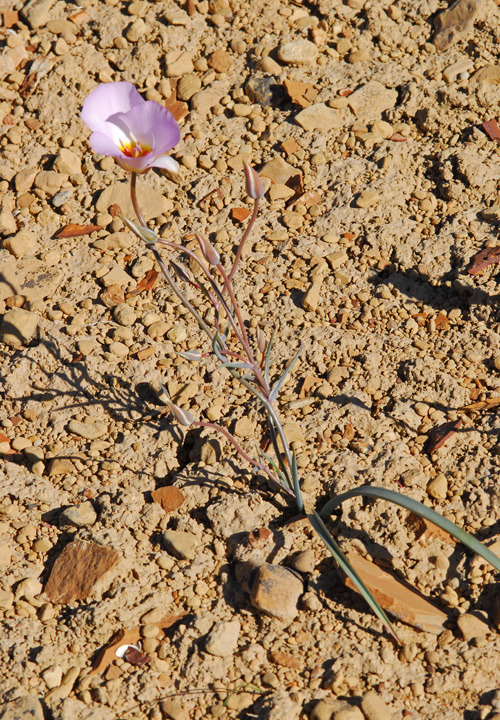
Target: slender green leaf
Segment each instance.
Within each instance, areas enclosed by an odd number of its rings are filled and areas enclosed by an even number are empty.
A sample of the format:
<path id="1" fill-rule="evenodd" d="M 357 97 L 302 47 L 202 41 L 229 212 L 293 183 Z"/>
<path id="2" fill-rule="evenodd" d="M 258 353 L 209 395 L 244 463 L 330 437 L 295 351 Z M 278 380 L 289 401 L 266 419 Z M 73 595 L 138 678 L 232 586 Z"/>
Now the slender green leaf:
<path id="1" fill-rule="evenodd" d="M 224 362 L 226 363 L 222 363 L 219 367 L 220 368 L 224 367 L 225 368 L 244 369 L 253 370 L 252 366 L 248 363 L 242 362 Z"/>
<path id="2" fill-rule="evenodd" d="M 409 510 L 415 514 L 431 522 L 452 536 L 489 562 L 493 567 L 500 571 L 500 559 L 492 551 L 471 535 L 432 509 L 415 500 L 395 491 L 383 488 L 370 486 L 362 486 L 362 487 L 343 493 L 329 500 L 320 512 L 320 517 L 327 517 L 346 500 L 358 496 L 381 499 L 397 504 Z"/>
<path id="3" fill-rule="evenodd" d="M 265 380 L 268 386 L 270 385 L 270 375 L 271 355 L 271 351 L 274 343 L 274 339 L 275 329 L 273 328 L 269 342 L 266 350 L 265 359 L 264 374 Z"/>
<path id="4" fill-rule="evenodd" d="M 279 447 L 277 439 L 276 430 L 272 416 L 268 413 L 268 426 L 271 439 L 276 456 L 280 467 L 287 479 L 288 483 L 291 488 L 292 482 L 289 474 L 288 469 L 285 464 L 281 453 Z"/>
<path id="5" fill-rule="evenodd" d="M 300 356 L 302 352 L 303 347 L 301 343 L 298 351 L 289 363 L 282 375 L 272 388 L 269 398 L 270 402 L 273 402 L 276 398 L 281 388 L 288 376 L 294 365 Z"/>
<path id="6" fill-rule="evenodd" d="M 278 477 L 282 480 L 283 485 L 290 488 L 290 484 L 287 478 L 272 459 L 271 457 L 264 452 L 261 448 L 257 446 L 257 450 L 260 457 L 266 460 L 276 473 Z"/>
<path id="7" fill-rule="evenodd" d="M 362 596 L 393 637 L 399 642 L 399 639 L 390 621 L 385 612 L 354 569 L 341 549 L 328 531 L 321 518 L 314 510 L 313 513 L 307 515 L 312 526 L 329 550 L 337 563 L 345 573 L 352 581 Z"/>
<path id="8" fill-rule="evenodd" d="M 293 487 L 295 495 L 297 502 L 298 509 L 300 513 L 304 512 L 304 504 L 300 486 L 297 464 L 296 456 L 296 452 L 293 450 L 292 459 L 292 463 L 291 472 L 293 483 Z"/>

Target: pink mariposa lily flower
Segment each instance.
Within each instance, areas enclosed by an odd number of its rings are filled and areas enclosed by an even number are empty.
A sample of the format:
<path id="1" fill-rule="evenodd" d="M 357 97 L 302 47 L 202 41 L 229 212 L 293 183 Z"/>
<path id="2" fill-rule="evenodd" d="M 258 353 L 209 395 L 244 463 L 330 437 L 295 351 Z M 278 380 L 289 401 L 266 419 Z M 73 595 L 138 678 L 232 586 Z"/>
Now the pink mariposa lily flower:
<path id="1" fill-rule="evenodd" d="M 81 117 L 87 126 L 93 131 L 90 140 L 91 148 L 97 153 L 114 157 L 117 162 L 123 169 L 135 173 L 143 173 L 154 166 L 176 172 L 180 169 L 177 162 L 167 154 L 180 140 L 179 126 L 171 113 L 157 102 L 144 100 L 133 85 L 127 81 L 100 84 L 84 101 Z"/>

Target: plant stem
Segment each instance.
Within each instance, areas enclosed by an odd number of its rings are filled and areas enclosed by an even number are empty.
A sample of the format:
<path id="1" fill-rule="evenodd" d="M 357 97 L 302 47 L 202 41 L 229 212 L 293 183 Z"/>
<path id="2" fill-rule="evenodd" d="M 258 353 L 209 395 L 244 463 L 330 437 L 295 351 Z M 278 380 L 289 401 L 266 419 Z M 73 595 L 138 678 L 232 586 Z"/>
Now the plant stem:
<path id="1" fill-rule="evenodd" d="M 130 187 L 132 206 L 133 204 L 134 211 L 140 223 L 144 227 L 146 227 L 146 223 L 138 204 L 136 188 L 137 173 L 133 172 L 131 174 L 131 187 Z"/>
<path id="2" fill-rule="evenodd" d="M 244 244 L 250 233 L 254 223 L 257 217 L 259 204 L 259 200 L 257 198 L 254 202 L 254 206 L 252 215 L 238 247 L 234 262 L 231 270 L 228 277 L 230 283 L 236 271 L 242 252 Z"/>

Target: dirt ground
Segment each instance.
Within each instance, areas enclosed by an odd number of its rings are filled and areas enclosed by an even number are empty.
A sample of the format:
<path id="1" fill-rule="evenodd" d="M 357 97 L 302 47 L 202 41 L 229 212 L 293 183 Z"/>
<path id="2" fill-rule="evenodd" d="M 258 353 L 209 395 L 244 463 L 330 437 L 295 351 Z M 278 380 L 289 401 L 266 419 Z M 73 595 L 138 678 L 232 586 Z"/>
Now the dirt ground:
<path id="1" fill-rule="evenodd" d="M 180 121 L 182 139 L 172 152 L 182 168 L 177 176 L 153 170 L 138 179 L 143 214 L 162 236 L 191 247 L 193 231 L 208 235 L 228 267 L 252 205 L 245 194 L 242 163 L 247 160 L 262 173 L 267 191 L 234 285 L 250 329 L 275 330 L 275 358 L 282 364 L 303 344 L 302 355 L 280 397 L 279 409 L 297 455 L 306 500 L 319 509 L 329 497 L 365 483 L 400 491 L 434 508 L 489 545 L 500 538 L 499 458 L 500 332 L 496 238 L 500 218 L 498 125 L 500 93 L 500 10 L 492 0 L 346 0 L 158 0 L 107 0 L 0 2 L 0 394 L 0 613 L 0 717 L 6 720 L 140 720 L 224 718 L 283 720 L 491 720 L 500 718 L 500 612 L 493 569 L 440 534 L 423 533 L 400 507 L 353 499 L 330 524 L 342 547 L 391 570 L 446 613 L 445 627 L 434 633 L 394 620 L 403 645 L 395 645 L 362 600 L 347 587 L 322 543 L 302 519 L 240 459 L 222 435 L 180 428 L 152 390 L 161 381 L 181 406 L 234 432 L 250 454 L 266 433 L 258 406 L 212 359 L 190 365 L 177 351 L 211 348 L 160 276 L 150 290 L 141 283 L 155 267 L 151 252 L 122 227 L 119 210 L 132 217 L 126 173 L 110 159 L 93 155 L 79 113 L 84 99 L 99 83 L 130 80 L 147 99 L 166 104 Z M 291 569 L 283 575 L 301 588 L 290 610 L 280 585 L 270 585 L 271 616 L 258 605 L 240 563 L 250 560 Z M 429 432 L 446 422 L 456 423 L 442 447 L 429 446 Z M 489 247 L 491 264 L 470 274 L 474 256 Z M 117 658 L 115 648 L 140 641 L 139 649 Z M 188 295 L 204 314 L 204 299 Z"/>

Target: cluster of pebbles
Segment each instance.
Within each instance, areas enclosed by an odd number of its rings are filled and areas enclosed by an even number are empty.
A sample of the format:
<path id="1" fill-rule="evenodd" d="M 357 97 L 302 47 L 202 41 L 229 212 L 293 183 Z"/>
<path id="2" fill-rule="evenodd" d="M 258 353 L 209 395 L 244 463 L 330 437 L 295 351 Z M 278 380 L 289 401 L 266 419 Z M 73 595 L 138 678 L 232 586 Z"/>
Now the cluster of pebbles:
<path id="1" fill-rule="evenodd" d="M 142 282 L 155 267 L 154 256 L 125 229 L 118 213 L 133 217 L 126 174 L 110 158 L 93 156 L 78 110 L 97 83 L 130 80 L 146 98 L 167 105 L 180 121 L 182 140 L 172 153 L 182 168 L 177 175 L 153 171 L 138 179 L 139 200 L 146 220 L 165 237 L 195 250 L 194 231 L 206 233 L 228 267 L 251 210 L 242 182 L 244 161 L 258 168 L 267 191 L 234 284 L 250 332 L 275 330 L 275 358 L 283 364 L 303 345 L 303 353 L 278 404 L 300 470 L 306 500 L 319 506 L 330 496 L 362 484 L 378 484 L 421 500 L 498 550 L 500 523 L 498 417 L 482 402 L 500 395 L 500 335 L 496 265 L 472 276 L 466 270 L 482 248 L 497 246 L 499 147 L 481 125 L 494 117 L 500 100 L 499 9 L 493 0 L 459 0 L 451 5 L 435 0 L 241 0 L 81 0 L 77 6 L 58 0 L 0 3 L 0 609 L 4 630 L 0 638 L 0 717 L 10 720 L 89 720 L 239 718 L 278 720 L 447 720 L 500 718 L 499 610 L 492 568 L 392 506 L 349 501 L 332 526 L 344 548 L 394 572 L 435 602 L 440 631 L 423 630 L 418 609 L 408 608 L 407 623 L 395 622 L 404 645 L 397 647 L 342 578 L 311 529 L 240 460 L 221 435 L 178 428 L 153 392 L 163 384 L 180 407 L 231 430 L 249 453 L 263 437 L 261 415 L 246 393 L 209 359 L 195 366 L 179 357 L 178 351 L 209 348 L 194 322 L 160 278 L 149 291 Z M 461 418 L 463 423 L 442 448 L 427 452 L 431 429 Z M 208 305 L 189 288 L 190 300 L 209 321 L 214 316 Z M 401 615 L 403 603 L 396 590 L 389 600 Z M 136 651 L 114 653 L 120 641 Z"/>

